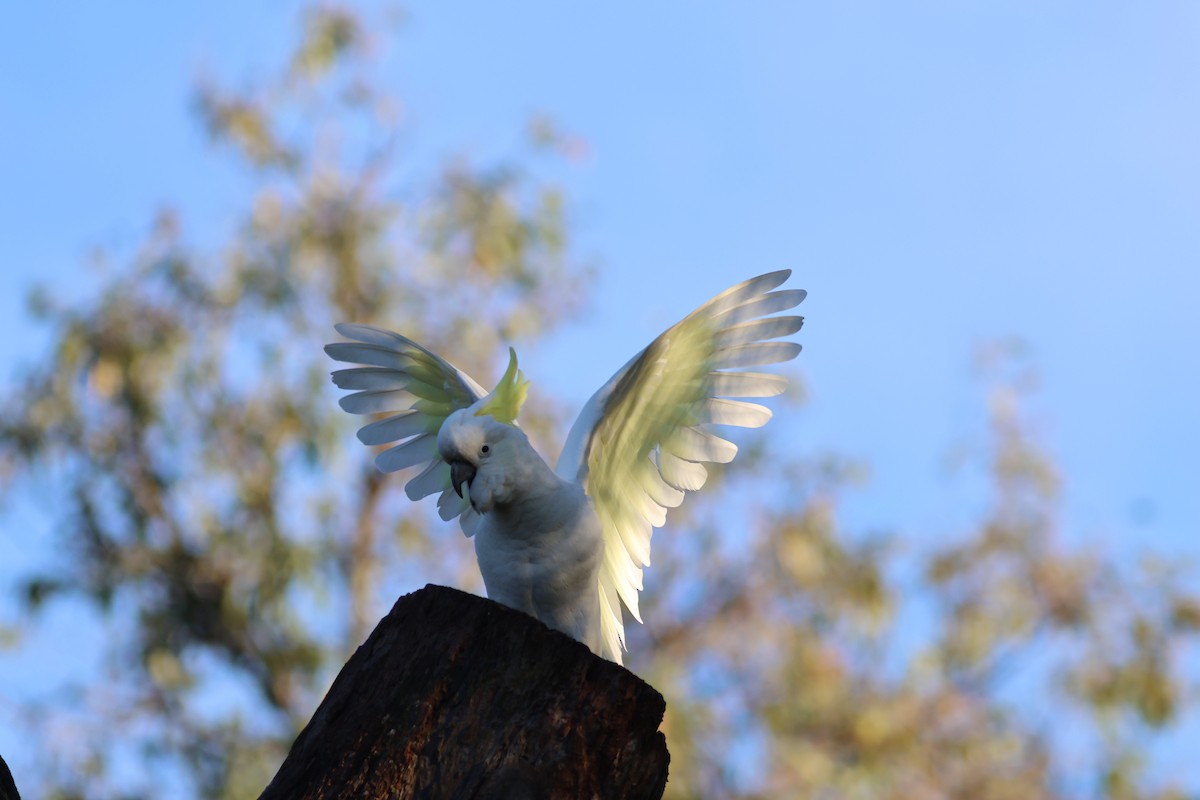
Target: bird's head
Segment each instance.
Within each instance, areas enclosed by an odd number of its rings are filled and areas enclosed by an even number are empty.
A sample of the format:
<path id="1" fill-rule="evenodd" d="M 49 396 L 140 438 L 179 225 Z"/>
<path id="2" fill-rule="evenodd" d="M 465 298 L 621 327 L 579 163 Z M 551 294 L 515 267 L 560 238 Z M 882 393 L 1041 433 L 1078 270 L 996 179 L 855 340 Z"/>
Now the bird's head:
<path id="1" fill-rule="evenodd" d="M 496 504 L 510 502 L 514 482 L 521 472 L 517 457 L 523 443 L 528 447 L 524 433 L 514 426 L 500 422 L 486 414 L 477 414 L 470 408 L 457 410 L 446 419 L 438 433 L 438 450 L 441 457 L 451 468 L 452 486 L 460 497 L 464 496 L 463 486 L 467 487 L 467 495 L 473 508 L 480 513 L 488 513 Z"/>
<path id="2" fill-rule="evenodd" d="M 458 410 L 449 415 L 439 431 L 438 440 L 439 455 L 451 466 L 452 485 L 459 496 L 463 496 L 462 485 L 467 485 L 471 505 L 478 513 L 486 513 L 498 503 L 508 502 L 511 498 L 514 484 L 520 480 L 522 460 L 516 457 L 519 450 L 529 448 L 528 439 L 514 424 L 528 391 L 528 382 L 518 368 L 515 351 L 510 347 L 510 360 L 506 372 L 492 392 L 468 408 Z"/>

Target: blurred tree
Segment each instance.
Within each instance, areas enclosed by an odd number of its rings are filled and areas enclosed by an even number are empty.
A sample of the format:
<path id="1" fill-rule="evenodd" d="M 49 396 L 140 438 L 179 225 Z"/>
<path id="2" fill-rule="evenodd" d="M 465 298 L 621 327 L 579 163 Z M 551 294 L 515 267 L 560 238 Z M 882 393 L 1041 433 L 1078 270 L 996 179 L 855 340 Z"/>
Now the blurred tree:
<path id="1" fill-rule="evenodd" d="M 47 772 L 47 796 L 155 795 L 153 776 L 129 786 L 110 777 L 114 746 L 170 775 L 182 770 L 201 796 L 247 797 L 261 791 L 332 674 L 402 588 L 430 579 L 472 587 L 471 546 L 403 497 L 402 481 L 384 480 L 354 447 L 354 421 L 337 410 L 322 349 L 337 320 L 371 321 L 415 331 L 484 379 L 503 343 L 542 335 L 574 308 L 584 270 L 568 261 L 560 193 L 516 162 L 481 168 L 459 159 L 421 186 L 400 179 L 420 171 L 397 158 L 398 104 L 375 84 L 365 26 L 353 13 L 321 6 L 307 13 L 296 53 L 277 81 L 240 93 L 205 84 L 197 94 L 197 114 L 214 141 L 242 162 L 256 187 L 247 214 L 228 244 L 193 248 L 177 215 L 164 210 L 131 265 L 110 277 L 99 298 L 78 308 L 58 306 L 46 293 L 34 298 L 35 313 L 54 330 L 54 353 L 9 400 L 0 436 L 7 466 L 24 488 L 48 488 L 63 556 L 58 570 L 31 578 L 22 590 L 32 610 L 63 595 L 81 599 L 123 622 L 107 642 L 108 673 L 84 690 L 91 711 L 75 720 L 86 746 Z M 553 150 L 556 140 L 542 130 L 527 163 Z M 214 687 L 237 693 L 238 701 L 213 709 Z"/>
<path id="2" fill-rule="evenodd" d="M 838 527 L 837 512 L 843 494 L 862 478 L 863 469 L 838 457 L 789 463 L 768 506 L 753 500 L 740 512 L 763 523 L 742 531 L 735 556 L 726 556 L 729 533 L 697 525 L 699 537 L 660 536 L 656 542 L 656 573 L 646 603 L 661 621 L 667 606 L 675 611 L 676 626 L 637 630 L 632 666 L 668 696 L 667 734 L 674 765 L 667 797 L 1051 798 L 1056 797 L 1168 798 L 1197 796 L 1198 785 L 1176 785 L 1145 770 L 1158 732 L 1194 705 L 1195 671 L 1187 672 L 1184 649 L 1195 654 L 1197 595 L 1183 590 L 1183 571 L 1152 562 L 1128 565 L 1099 553 L 1073 551 L 1059 539 L 1056 517 L 1061 479 L 1028 418 L 1027 406 L 1038 377 L 1020 348 L 1001 342 L 981 351 L 978 360 L 988 392 L 990 425 L 985 438 L 970 449 L 964 467 L 979 466 L 989 488 L 986 509 L 976 523 L 949 536 L 861 537 Z M 761 484 L 772 476 L 738 473 L 738 489 L 722 497 L 743 504 L 742 482 Z M 1083 743 L 1084 756 L 1064 745 Z"/>
<path id="3" fill-rule="evenodd" d="M 60 563 L 20 586 L 32 627 L 47 602 L 82 602 L 105 624 L 104 670 L 65 703 L 28 708 L 29 734 L 45 748 L 41 785 L 23 787 L 30 797 L 256 797 L 337 668 L 399 592 L 429 581 L 480 589 L 469 543 L 373 470 L 334 401 L 321 348 L 336 320 L 372 322 L 414 333 L 479 377 L 490 378 L 502 343 L 542 338 L 580 303 L 587 274 L 569 250 L 562 195 L 536 169 L 540 160 L 572 149 L 544 118 L 533 121 L 530 151 L 497 166 L 455 160 L 423 184 L 397 151 L 400 105 L 376 83 L 366 25 L 349 10 L 322 6 L 307 13 L 297 50 L 276 81 L 240 93 L 205 84 L 196 111 L 215 142 L 242 162 L 255 187 L 244 219 L 227 243 L 193 245 L 175 213 L 161 212 L 147 241 L 93 301 L 71 308 L 39 294 L 32 307 L 54 336 L 49 360 L 26 373 L 0 419 L 0 454 L 9 492 L 40 493 L 56 522 Z M 671 517 L 671 534 L 658 536 L 645 604 L 656 622 L 634 630 L 629 665 L 667 694 L 672 797 L 1175 797 L 1177 789 L 1144 773 L 1154 731 L 1177 719 L 1194 697 L 1180 657 L 1200 629 L 1200 600 L 1182 590 L 1178 571 L 1159 564 L 1132 565 L 1068 548 L 1056 533 L 1059 477 L 1026 418 L 1031 371 L 1013 354 L 987 356 L 992 428 L 970 463 L 986 467 L 991 502 L 976 524 L 948 536 L 862 537 L 840 527 L 837 510 L 864 470 L 833 455 L 804 459 L 751 438 L 737 467 Z M 563 412 L 535 400 L 525 424 L 537 439 L 562 428 Z M 1061 721 L 1091 746 L 1083 762 L 1065 762 L 1054 726 Z M 734 505 L 753 526 L 723 532 L 713 497 Z M 770 473 L 752 456 L 770 449 Z"/>

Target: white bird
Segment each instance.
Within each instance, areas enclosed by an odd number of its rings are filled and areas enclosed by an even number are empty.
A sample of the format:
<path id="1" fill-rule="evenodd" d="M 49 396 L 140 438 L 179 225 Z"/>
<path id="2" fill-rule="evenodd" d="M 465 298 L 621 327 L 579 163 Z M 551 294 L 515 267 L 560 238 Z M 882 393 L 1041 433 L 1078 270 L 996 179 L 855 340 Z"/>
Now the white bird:
<path id="1" fill-rule="evenodd" d="M 620 664 L 625 641 L 622 606 L 641 623 L 638 599 L 644 566 L 649 566 L 651 529 L 665 525 L 667 509 L 679 506 L 686 492 L 700 489 L 708 476 L 703 462 L 726 463 L 735 457 L 737 446 L 711 432 L 713 424 L 755 428 L 769 421 L 772 412 L 760 405 L 726 398 L 762 398 L 783 393 L 787 380 L 775 374 L 731 371 L 792 360 L 802 350 L 798 343 L 777 340 L 800 331 L 803 316 L 769 316 L 796 306 L 807 296 L 804 290 L 776 290 L 791 274 L 786 269 L 750 279 L 719 294 L 658 337 L 617 372 L 589 399 L 573 426 L 553 471 L 515 422 L 528 388 L 511 347 L 508 370 L 490 395 L 460 369 L 403 335 L 365 325 L 338 324 L 335 330 L 352 341 L 326 345 L 325 350 L 335 360 L 370 366 L 333 371 L 334 384 L 356 392 L 340 398 L 342 409 L 355 414 L 390 414 L 359 429 L 358 438 L 367 446 L 401 442 L 378 454 L 374 463 L 385 473 L 425 465 L 405 486 L 413 501 L 435 493 L 441 519 L 458 519 L 463 532 L 474 539 L 478 563 L 489 598 L 525 612 L 586 644 L 593 651 Z"/>

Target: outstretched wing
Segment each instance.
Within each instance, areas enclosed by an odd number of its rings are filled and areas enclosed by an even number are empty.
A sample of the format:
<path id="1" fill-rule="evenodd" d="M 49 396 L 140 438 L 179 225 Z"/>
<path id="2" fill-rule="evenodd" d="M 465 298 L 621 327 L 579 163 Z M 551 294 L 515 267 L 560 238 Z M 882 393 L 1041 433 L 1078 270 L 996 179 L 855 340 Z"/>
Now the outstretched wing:
<path id="1" fill-rule="evenodd" d="M 592 498 L 602 524 L 605 548 L 599 583 L 602 637 L 607 656 L 619 662 L 624 640 L 621 604 L 640 622 L 638 594 L 642 587 L 642 567 L 649 565 L 651 529 L 665 524 L 666 509 L 680 505 L 686 492 L 700 489 L 708 476 L 703 462 L 726 463 L 735 457 L 737 446 L 712 433 L 713 424 L 756 428 L 768 422 L 772 412 L 760 405 L 727 398 L 768 397 L 783 393 L 788 382 L 780 376 L 755 372 L 728 371 L 788 361 L 802 350 L 799 344 L 774 340 L 794 334 L 802 327 L 802 316 L 767 316 L 796 306 L 807 296 L 804 290 L 773 291 L 789 278 L 790 269 L 756 277 L 724 291 L 664 333 L 623 367 L 588 401 L 569 434 L 556 470 L 565 479 L 578 480 Z"/>
<path id="2" fill-rule="evenodd" d="M 342 409 L 353 414 L 390 414 L 359 429 L 357 436 L 364 445 L 399 443 L 377 454 L 375 464 L 381 471 L 392 472 L 423 464 L 425 468 L 404 486 L 409 499 L 417 500 L 438 492 L 438 514 L 447 521 L 459 515 L 463 532 L 471 536 L 478 518 L 467 503 L 452 490 L 449 466 L 437 454 L 437 435 L 445 419 L 457 409 L 469 407 L 488 393 L 464 372 L 417 343 L 401 335 L 368 325 L 342 323 L 334 326 L 339 333 L 353 341 L 325 345 L 325 352 L 335 360 L 368 366 L 333 371 L 332 378 L 337 387 L 356 391 L 339 399 Z"/>

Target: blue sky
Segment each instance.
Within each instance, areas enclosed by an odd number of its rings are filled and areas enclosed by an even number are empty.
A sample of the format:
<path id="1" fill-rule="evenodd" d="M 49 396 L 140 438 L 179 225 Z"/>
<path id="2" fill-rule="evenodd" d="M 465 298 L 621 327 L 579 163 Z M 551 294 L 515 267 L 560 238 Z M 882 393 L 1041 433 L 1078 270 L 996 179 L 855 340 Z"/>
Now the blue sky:
<path id="1" fill-rule="evenodd" d="M 569 4 L 468 2 L 411 3 L 404 33 L 384 63 L 404 99 L 414 160 L 456 149 L 485 153 L 508 152 L 530 113 L 546 112 L 588 142 L 588 156 L 565 174 L 581 251 L 600 265 L 593 301 L 584 319 L 522 360 L 534 382 L 579 402 L 659 331 L 725 285 L 764 271 L 791 266 L 794 285 L 809 289 L 801 364 L 813 401 L 798 418 L 775 422 L 805 450 L 832 447 L 870 460 L 873 480 L 846 510 L 851 524 L 931 535 L 952 529 L 963 495 L 941 466 L 948 446 L 980 428 L 979 387 L 971 382 L 971 349 L 985 339 L 1016 335 L 1028 342 L 1045 377 L 1037 416 L 1067 475 L 1065 535 L 1123 550 L 1148 546 L 1170 555 L 1200 555 L 1200 316 L 1200 5 L 1188 2 L 911 2 Z M 21 296 L 34 279 L 74 298 L 87 295 L 86 253 L 96 245 L 119 249 L 136 246 L 158 204 L 171 201 L 198 235 L 225 231 L 241 207 L 240 176 L 208 147 L 191 116 L 188 91 L 197 77 L 210 72 L 236 82 L 268 74 L 294 36 L 296 3 L 271 0 L 180 5 L 120 1 L 103 4 L 23 3 L 7 10 L 0 76 L 0 381 L 37 353 L 40 340 L 23 317 Z M 46 553 L 17 539 L 0 530 L 0 582 Z"/>

